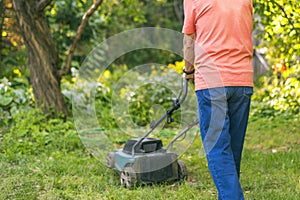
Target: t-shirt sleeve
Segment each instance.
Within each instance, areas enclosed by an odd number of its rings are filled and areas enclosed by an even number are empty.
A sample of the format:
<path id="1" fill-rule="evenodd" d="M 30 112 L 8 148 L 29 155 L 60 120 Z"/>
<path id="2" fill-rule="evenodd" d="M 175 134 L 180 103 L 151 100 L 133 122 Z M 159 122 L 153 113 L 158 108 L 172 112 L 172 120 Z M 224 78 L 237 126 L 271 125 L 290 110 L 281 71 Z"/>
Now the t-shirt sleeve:
<path id="1" fill-rule="evenodd" d="M 184 22 L 182 32 L 185 34 L 191 34 L 195 32 L 195 15 L 193 9 L 193 0 L 184 0 Z"/>

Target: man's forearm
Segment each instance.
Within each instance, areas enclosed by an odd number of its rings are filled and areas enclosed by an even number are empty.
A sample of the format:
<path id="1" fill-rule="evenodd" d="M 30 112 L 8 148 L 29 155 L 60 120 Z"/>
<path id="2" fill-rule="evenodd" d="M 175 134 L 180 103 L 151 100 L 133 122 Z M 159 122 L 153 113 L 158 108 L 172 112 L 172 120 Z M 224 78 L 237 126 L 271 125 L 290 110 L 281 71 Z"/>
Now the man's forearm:
<path id="1" fill-rule="evenodd" d="M 192 34 L 185 34 L 183 40 L 184 59 L 185 67 L 185 71 L 190 71 L 194 70 L 194 61 L 195 57 L 194 52 L 194 41 L 195 35 L 194 33 Z"/>

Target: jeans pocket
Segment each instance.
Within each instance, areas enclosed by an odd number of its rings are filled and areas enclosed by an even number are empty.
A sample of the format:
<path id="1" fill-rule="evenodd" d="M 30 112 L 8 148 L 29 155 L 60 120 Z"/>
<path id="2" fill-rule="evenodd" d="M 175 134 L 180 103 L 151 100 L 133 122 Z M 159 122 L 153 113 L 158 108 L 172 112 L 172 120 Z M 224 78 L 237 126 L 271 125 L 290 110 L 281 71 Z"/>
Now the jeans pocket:
<path id="1" fill-rule="evenodd" d="M 243 95 L 248 98 L 252 98 L 251 97 L 253 94 L 253 88 L 251 87 L 244 87 L 244 94 Z"/>

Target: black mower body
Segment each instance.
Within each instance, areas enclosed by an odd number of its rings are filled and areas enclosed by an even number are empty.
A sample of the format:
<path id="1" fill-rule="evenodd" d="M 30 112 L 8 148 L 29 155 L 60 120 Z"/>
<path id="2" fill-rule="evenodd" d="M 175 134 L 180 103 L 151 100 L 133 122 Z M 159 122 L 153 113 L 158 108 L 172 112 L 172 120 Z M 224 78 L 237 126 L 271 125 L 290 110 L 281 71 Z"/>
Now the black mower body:
<path id="1" fill-rule="evenodd" d="M 134 146 L 139 140 L 139 138 L 135 138 L 127 141 L 123 149 L 112 152 L 107 155 L 107 166 L 115 169 L 121 172 L 121 184 L 122 182 L 122 178 L 124 179 L 128 178 L 133 180 L 129 180 L 137 185 L 144 183 L 156 183 L 166 181 L 175 181 L 184 178 L 181 172 L 180 167 L 178 163 L 178 158 L 177 154 L 170 152 L 166 152 L 163 148 L 162 142 L 160 139 L 152 138 L 146 138 L 138 145 Z M 126 187 L 131 187 L 126 185 L 126 183 L 124 183 Z"/>

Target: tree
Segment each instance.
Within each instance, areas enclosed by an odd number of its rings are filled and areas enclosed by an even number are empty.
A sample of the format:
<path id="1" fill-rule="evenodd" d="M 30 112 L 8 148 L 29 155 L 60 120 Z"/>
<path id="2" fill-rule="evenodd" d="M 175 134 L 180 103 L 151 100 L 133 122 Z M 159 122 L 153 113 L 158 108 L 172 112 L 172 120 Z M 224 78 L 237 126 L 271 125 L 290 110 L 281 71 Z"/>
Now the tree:
<path id="1" fill-rule="evenodd" d="M 96 0 L 84 16 L 72 43 L 67 56 L 67 60 L 64 68 L 61 68 L 61 61 L 59 57 L 59 53 L 57 49 L 54 41 L 51 35 L 49 25 L 45 13 L 45 8 L 51 4 L 53 0 L 12 0 L 13 6 L 15 10 L 17 19 L 25 44 L 28 54 L 28 64 L 30 68 L 30 78 L 36 101 L 36 106 L 40 107 L 44 112 L 48 112 L 52 110 L 55 112 L 61 113 L 67 116 L 68 112 L 65 100 L 60 87 L 61 78 L 69 72 L 72 58 L 74 51 L 82 33 L 87 23 L 89 18 L 102 3 L 102 0 Z"/>

